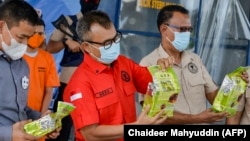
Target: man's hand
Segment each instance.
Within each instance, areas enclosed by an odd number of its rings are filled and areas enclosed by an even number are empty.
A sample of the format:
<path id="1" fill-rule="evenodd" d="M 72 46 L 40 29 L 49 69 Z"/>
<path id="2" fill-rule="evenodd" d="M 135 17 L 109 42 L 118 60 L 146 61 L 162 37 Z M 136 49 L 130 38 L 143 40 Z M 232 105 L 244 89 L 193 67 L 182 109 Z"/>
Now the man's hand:
<path id="1" fill-rule="evenodd" d="M 39 139 L 41 137 L 36 137 L 26 133 L 24 130 L 24 125 L 30 122 L 31 122 L 31 120 L 28 120 L 24 121 L 17 122 L 11 127 L 13 128 L 12 135 L 12 141 L 35 141 Z"/>
<path id="2" fill-rule="evenodd" d="M 66 43 L 68 46 L 71 52 L 75 53 L 80 51 L 80 47 L 81 45 L 77 42 L 73 40 L 69 39 L 67 39 Z"/>
<path id="3" fill-rule="evenodd" d="M 197 123 L 209 123 L 221 121 L 227 117 L 228 115 L 228 113 L 226 112 L 222 112 L 216 113 L 213 111 L 211 110 L 213 109 L 206 109 L 206 110 L 197 115 L 197 118 L 200 122 Z"/>
<path id="4" fill-rule="evenodd" d="M 246 83 L 249 83 L 249 77 L 247 71 L 243 71 L 245 72 L 242 72 L 241 77 Z"/>
<path id="5" fill-rule="evenodd" d="M 48 110 L 42 113 L 41 114 L 40 118 L 41 118 L 47 115 L 52 113 L 52 111 L 50 110 Z"/>
<path id="6" fill-rule="evenodd" d="M 58 128 L 52 132 L 46 135 L 46 139 L 56 139 L 60 134 L 61 128 L 62 127 Z"/>
<path id="7" fill-rule="evenodd" d="M 157 125 L 162 123 L 167 119 L 167 115 L 166 114 L 163 118 L 162 115 L 164 111 L 164 109 L 163 109 L 153 117 L 150 117 L 147 115 L 150 109 L 150 106 L 149 105 L 145 107 L 145 108 L 139 116 L 135 124 L 144 124 L 153 125 Z"/>
<path id="8" fill-rule="evenodd" d="M 157 60 L 157 65 L 160 65 L 163 71 L 167 69 L 169 67 L 173 65 L 175 61 L 174 62 L 174 57 L 170 56 L 167 58 L 161 58 Z"/>

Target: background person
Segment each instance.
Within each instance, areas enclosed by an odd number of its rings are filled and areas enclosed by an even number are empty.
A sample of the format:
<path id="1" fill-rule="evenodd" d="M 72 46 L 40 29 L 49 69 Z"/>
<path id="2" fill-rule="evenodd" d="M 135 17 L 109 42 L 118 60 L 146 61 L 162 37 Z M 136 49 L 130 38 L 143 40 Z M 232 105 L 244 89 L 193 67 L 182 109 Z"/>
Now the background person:
<path id="1" fill-rule="evenodd" d="M 236 114 L 234 116 L 228 117 L 227 116 L 226 123 L 228 125 L 232 125 L 230 124 L 237 125 L 249 125 L 250 123 L 250 90 L 249 83 L 245 93 L 244 94 L 241 98 L 239 102 L 238 108 Z M 250 71 L 250 70 L 248 70 L 247 72 L 249 75 Z"/>
<path id="2" fill-rule="evenodd" d="M 57 53 L 63 49 L 64 49 L 63 55 L 62 59 L 60 63 L 60 87 L 59 87 L 57 95 L 55 99 L 53 110 L 56 111 L 58 101 L 62 101 L 63 99 L 63 92 L 71 76 L 80 63 L 82 62 L 83 58 L 83 54 L 80 50 L 80 44 L 77 38 L 77 35 L 74 35 L 76 25 L 78 21 L 83 15 L 85 13 L 89 11 L 97 9 L 99 5 L 100 0 L 79 0 L 81 7 L 80 11 L 77 14 L 73 15 L 69 15 L 65 16 L 66 20 L 70 26 L 71 30 L 67 27 L 66 27 L 62 29 L 71 35 L 71 36 L 66 35 L 65 33 L 58 29 L 55 29 L 51 36 L 50 37 L 47 48 L 46 50 L 51 53 Z M 71 129 L 73 124 L 70 116 L 67 116 L 62 119 L 62 128 L 60 136 L 55 140 L 52 141 L 63 141 L 67 140 L 72 137 L 71 136 Z"/>
<path id="3" fill-rule="evenodd" d="M 28 38 L 34 34 L 35 30 L 35 26 L 38 20 L 38 16 L 36 12 L 31 5 L 24 1 L 20 0 L 10 0 L 3 2 L 0 6 L 0 48 L 0 65 L 1 69 L 0 76 L 0 85 L 2 89 L 0 89 L 0 96 L 1 94 L 0 105 L 1 108 L 0 113 L 0 140 L 5 141 L 19 141 L 36 140 L 40 138 L 25 133 L 23 126 L 28 123 L 30 119 L 34 120 L 40 118 L 41 114 L 37 111 L 30 109 L 27 105 L 27 101 L 29 82 L 29 68 L 26 62 L 22 57 L 25 52 L 27 48 L 27 42 Z M 58 136 L 58 130 L 48 135 L 50 138 L 54 138 Z"/>
<path id="4" fill-rule="evenodd" d="M 75 71 L 66 87 L 63 95 L 64 101 L 72 103 L 77 108 L 71 113 L 76 133 L 76 141 L 93 140 L 97 141 L 110 140 L 123 140 L 124 124 L 161 124 L 167 117 L 160 118 L 163 111 L 160 112 L 152 118 L 146 115 L 150 107 L 143 111 L 136 120 L 135 96 L 134 95 L 136 91 L 142 92 L 146 92 L 149 81 L 152 82 L 152 77 L 147 67 L 142 67 L 140 66 L 132 60 L 120 54 L 120 41 L 122 38 L 122 34 L 116 30 L 114 25 L 107 14 L 101 11 L 91 11 L 84 14 L 83 18 L 80 19 L 78 23 L 77 30 L 79 36 L 82 40 L 81 50 L 85 53 L 83 61 Z M 159 58 L 157 64 L 161 65 L 164 68 L 172 64 L 171 63 L 170 58 Z"/>
<path id="5" fill-rule="evenodd" d="M 140 60 L 140 65 L 147 66 L 155 65 L 157 63 L 157 59 L 160 58 L 171 56 L 174 58 L 173 68 L 177 75 L 179 83 L 180 81 L 181 90 L 178 95 L 174 108 L 174 113 L 173 117 L 169 118 L 165 121 L 165 124 L 210 124 L 219 121 L 223 120 L 228 114 L 224 112 L 218 113 L 213 112 L 210 108 L 207 107 L 207 100 L 211 105 L 218 91 L 218 87 L 214 82 L 206 69 L 199 56 L 192 52 L 186 51 L 189 44 L 192 28 L 188 10 L 181 6 L 177 5 L 167 5 L 160 10 L 157 16 L 157 26 L 161 35 L 161 42 L 158 48 L 157 48 L 147 55 Z M 140 94 L 139 101 L 142 105 L 144 96 Z"/>
<path id="6" fill-rule="evenodd" d="M 53 93 L 53 89 L 57 87 L 59 87 L 60 83 L 59 82 L 59 77 L 57 73 L 55 61 L 53 57 L 49 52 L 45 51 L 40 47 L 44 45 L 45 39 L 45 34 L 44 30 L 45 26 L 44 21 L 40 18 L 37 24 L 35 32 L 28 40 L 28 47 L 26 52 L 23 57 L 27 62 L 29 66 L 30 70 L 30 82 L 28 98 L 28 105 L 33 109 L 42 112 L 42 113 L 48 110 L 52 99 Z"/>

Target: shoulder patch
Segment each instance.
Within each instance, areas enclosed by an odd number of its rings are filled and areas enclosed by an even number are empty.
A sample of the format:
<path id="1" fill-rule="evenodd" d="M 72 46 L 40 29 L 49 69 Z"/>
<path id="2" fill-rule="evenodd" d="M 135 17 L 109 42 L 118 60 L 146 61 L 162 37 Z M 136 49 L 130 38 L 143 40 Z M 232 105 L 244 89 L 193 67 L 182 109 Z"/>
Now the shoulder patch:
<path id="1" fill-rule="evenodd" d="M 70 101 L 72 102 L 78 99 L 80 99 L 84 96 L 83 95 L 80 91 L 73 91 L 71 92 Z"/>

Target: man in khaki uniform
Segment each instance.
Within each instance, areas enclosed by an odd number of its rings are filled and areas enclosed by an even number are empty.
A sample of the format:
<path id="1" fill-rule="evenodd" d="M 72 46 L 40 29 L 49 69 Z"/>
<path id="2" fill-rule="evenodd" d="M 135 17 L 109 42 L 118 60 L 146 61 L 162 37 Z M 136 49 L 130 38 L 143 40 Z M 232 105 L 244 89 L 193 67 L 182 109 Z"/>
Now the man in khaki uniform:
<path id="1" fill-rule="evenodd" d="M 250 123 L 250 87 L 248 84 L 248 87 L 245 93 L 241 99 L 239 104 L 238 107 L 237 111 L 235 115 L 226 119 L 226 124 L 234 124 L 249 125 Z M 247 73 L 250 74 L 250 70 L 248 70 Z"/>
<path id="2" fill-rule="evenodd" d="M 158 28 L 162 37 L 161 43 L 158 48 L 157 48 L 141 60 L 140 65 L 148 66 L 157 64 L 157 59 L 160 58 L 171 56 L 173 57 L 174 65 L 172 66 L 176 73 L 181 86 L 181 90 L 178 96 L 175 104 L 175 108 L 173 117 L 167 119 L 165 123 L 168 124 L 209 124 L 221 120 L 225 118 L 227 114 L 225 112 L 217 113 L 213 112 L 210 108 L 207 108 L 207 100 L 211 105 L 217 93 L 218 88 L 212 79 L 201 60 L 199 56 L 192 52 L 184 51 L 189 45 L 190 35 L 192 31 L 191 23 L 189 15 L 188 10 L 181 6 L 175 5 L 170 5 L 162 8 L 158 14 L 157 23 Z M 143 99 L 143 95 L 139 95 L 139 101 L 142 105 Z"/>

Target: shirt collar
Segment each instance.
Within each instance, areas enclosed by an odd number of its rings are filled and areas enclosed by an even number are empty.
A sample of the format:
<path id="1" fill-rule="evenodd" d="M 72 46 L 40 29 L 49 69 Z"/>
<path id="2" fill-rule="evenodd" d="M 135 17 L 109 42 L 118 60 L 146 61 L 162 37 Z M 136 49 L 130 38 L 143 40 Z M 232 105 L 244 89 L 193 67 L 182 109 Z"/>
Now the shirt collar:
<path id="1" fill-rule="evenodd" d="M 181 64 L 183 67 L 190 63 L 191 62 L 195 61 L 194 60 L 193 54 L 192 56 L 188 51 L 183 51 L 182 53 L 181 60 Z M 164 50 L 161 44 L 159 46 L 159 53 L 158 51 L 160 58 L 165 58 L 169 57 L 168 53 Z"/>
<path id="2" fill-rule="evenodd" d="M 183 51 L 182 54 L 182 63 L 183 67 L 189 64 L 189 63 L 194 61 L 194 56 L 190 54 L 191 53 L 187 51 Z"/>
<path id="3" fill-rule="evenodd" d="M 159 46 L 159 52 L 160 58 L 165 58 L 169 57 L 169 55 L 163 48 L 161 44 Z"/>
<path id="4" fill-rule="evenodd" d="M 84 63 L 89 66 L 89 69 L 90 67 L 93 71 L 93 72 L 97 74 L 105 70 L 106 69 L 110 68 L 109 67 L 95 60 L 87 53 L 85 53 L 84 56 Z"/>

